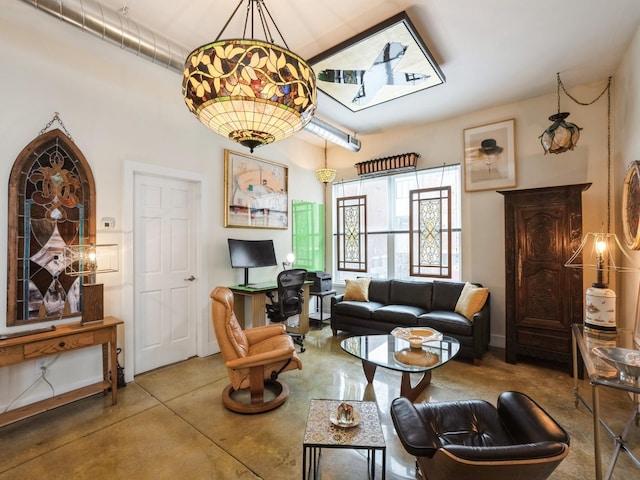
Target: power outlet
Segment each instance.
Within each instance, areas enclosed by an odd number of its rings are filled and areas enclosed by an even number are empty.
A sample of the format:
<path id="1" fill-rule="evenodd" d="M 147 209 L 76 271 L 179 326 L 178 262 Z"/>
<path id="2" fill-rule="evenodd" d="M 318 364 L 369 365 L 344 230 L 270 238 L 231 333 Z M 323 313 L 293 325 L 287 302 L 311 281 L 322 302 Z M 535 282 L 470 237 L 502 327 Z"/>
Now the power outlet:
<path id="1" fill-rule="evenodd" d="M 47 366 L 47 360 L 46 358 L 36 359 L 36 373 L 38 376 L 42 375 L 42 368 L 46 368 Z"/>

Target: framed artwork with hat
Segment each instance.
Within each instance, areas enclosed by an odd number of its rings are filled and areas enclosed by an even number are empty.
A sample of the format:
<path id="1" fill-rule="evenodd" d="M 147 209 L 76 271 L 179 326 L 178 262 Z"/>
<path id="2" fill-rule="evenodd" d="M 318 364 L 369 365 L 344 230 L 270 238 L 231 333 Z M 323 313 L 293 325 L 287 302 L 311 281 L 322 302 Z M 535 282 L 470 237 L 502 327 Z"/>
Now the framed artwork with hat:
<path id="1" fill-rule="evenodd" d="M 464 129 L 464 165 L 465 191 L 493 190 L 516 187 L 515 136 L 515 118 L 502 121 Z"/>

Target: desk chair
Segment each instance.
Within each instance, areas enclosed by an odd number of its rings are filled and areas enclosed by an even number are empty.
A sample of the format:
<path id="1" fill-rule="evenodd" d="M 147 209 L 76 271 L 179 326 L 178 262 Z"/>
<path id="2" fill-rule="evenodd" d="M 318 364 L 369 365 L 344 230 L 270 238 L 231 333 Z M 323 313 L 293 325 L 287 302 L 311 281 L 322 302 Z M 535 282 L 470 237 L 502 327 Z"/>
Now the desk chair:
<path id="1" fill-rule="evenodd" d="M 303 286 L 307 276 L 307 270 L 303 269 L 291 269 L 280 272 L 277 278 L 277 300 L 273 291 L 266 292 L 272 303 L 266 305 L 267 317 L 273 322 L 285 322 L 290 316 L 299 315 L 302 311 L 304 301 L 303 292 Z M 304 335 L 296 334 L 290 334 L 296 344 L 300 346 L 300 351 L 304 353 L 305 349 L 303 343 Z"/>

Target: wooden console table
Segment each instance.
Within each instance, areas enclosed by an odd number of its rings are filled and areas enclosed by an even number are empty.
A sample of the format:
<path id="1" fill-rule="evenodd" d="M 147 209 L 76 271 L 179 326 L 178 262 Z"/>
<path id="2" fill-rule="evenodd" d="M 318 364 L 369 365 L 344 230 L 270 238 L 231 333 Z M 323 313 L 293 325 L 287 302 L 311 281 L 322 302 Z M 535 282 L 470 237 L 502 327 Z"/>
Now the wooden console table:
<path id="1" fill-rule="evenodd" d="M 103 380 L 94 384 L 83 387 L 28 405 L 0 414 L 0 427 L 16 421 L 100 392 L 106 393 L 111 388 L 112 405 L 117 404 L 117 328 L 123 321 L 113 317 L 106 317 L 103 321 L 92 324 L 84 325 L 77 323 L 64 324 L 57 326 L 56 330 L 0 340 L 0 367 L 8 366 L 39 358 L 97 345 L 102 345 Z"/>

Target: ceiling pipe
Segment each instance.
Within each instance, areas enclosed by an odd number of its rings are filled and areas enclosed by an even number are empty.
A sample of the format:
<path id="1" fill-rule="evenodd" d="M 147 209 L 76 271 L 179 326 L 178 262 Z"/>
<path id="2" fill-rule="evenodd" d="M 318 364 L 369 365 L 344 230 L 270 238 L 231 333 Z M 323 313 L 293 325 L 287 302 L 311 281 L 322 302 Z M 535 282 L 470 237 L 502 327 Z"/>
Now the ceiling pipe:
<path id="1" fill-rule="evenodd" d="M 20 0 L 34 7 L 99 38 L 156 64 L 182 75 L 184 70 L 184 62 L 191 51 L 160 35 L 130 19 L 126 16 L 126 12 L 115 11 L 94 0 Z M 310 123 L 305 127 L 309 132 L 352 151 L 359 151 L 361 146 L 359 140 L 337 128 L 327 123 L 313 117 Z"/>

